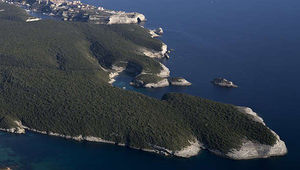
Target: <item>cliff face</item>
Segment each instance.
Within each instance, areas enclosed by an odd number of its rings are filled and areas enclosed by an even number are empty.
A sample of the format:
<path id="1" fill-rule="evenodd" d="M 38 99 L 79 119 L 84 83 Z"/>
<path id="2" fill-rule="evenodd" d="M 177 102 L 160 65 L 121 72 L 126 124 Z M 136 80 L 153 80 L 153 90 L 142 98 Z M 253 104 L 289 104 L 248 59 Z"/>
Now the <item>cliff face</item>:
<path id="1" fill-rule="evenodd" d="M 166 57 L 167 53 L 167 45 L 163 43 L 162 42 L 161 50 L 159 51 L 149 49 L 143 48 L 139 50 L 143 53 L 141 54 L 145 54 L 143 55 L 147 56 L 151 58 L 161 59 L 165 57 Z"/>
<path id="2" fill-rule="evenodd" d="M 165 87 L 169 86 L 169 83 L 167 79 L 164 79 L 156 83 L 149 83 L 144 85 L 145 88 L 156 88 Z"/>
<path id="3" fill-rule="evenodd" d="M 13 121 L 11 126 L 9 127 L 5 126 L 7 127 L 0 127 L 0 129 L 1 131 L 5 131 L 10 133 L 23 134 L 25 133 L 25 130 L 22 125 L 20 121 Z M 2 124 L 3 118 L 1 121 L 1 126 L 3 126 Z"/>
<path id="4" fill-rule="evenodd" d="M 276 144 L 272 146 L 268 145 L 264 145 L 259 143 L 257 143 L 250 141 L 245 140 L 240 149 L 234 149 L 229 153 L 225 155 L 229 157 L 229 158 L 239 160 L 247 159 L 262 158 L 267 158 L 273 156 L 281 156 L 286 154 L 287 153 L 287 149 L 285 143 L 281 140 L 280 139 L 278 135 L 274 132 L 274 136 L 275 134 L 277 138 L 277 140 Z"/>
<path id="5" fill-rule="evenodd" d="M 276 138 L 276 142 L 273 146 L 262 144 L 245 139 L 240 149 L 235 149 L 231 150 L 231 151 L 225 155 L 230 158 L 239 160 L 244 159 L 263 158 L 267 158 L 273 156 L 279 156 L 287 154 L 287 149 L 284 141 L 282 141 L 278 135 L 273 131 L 271 129 L 271 131 L 274 135 Z M 262 118 L 258 116 L 255 112 L 252 111 L 252 109 L 245 107 L 237 107 L 240 112 L 250 115 L 253 119 L 253 120 L 258 122 L 266 126 Z"/>
<path id="6" fill-rule="evenodd" d="M 108 24 L 133 24 L 146 21 L 146 17 L 142 14 L 138 13 L 131 13 L 119 12 L 114 14 L 109 17 L 109 21 Z"/>

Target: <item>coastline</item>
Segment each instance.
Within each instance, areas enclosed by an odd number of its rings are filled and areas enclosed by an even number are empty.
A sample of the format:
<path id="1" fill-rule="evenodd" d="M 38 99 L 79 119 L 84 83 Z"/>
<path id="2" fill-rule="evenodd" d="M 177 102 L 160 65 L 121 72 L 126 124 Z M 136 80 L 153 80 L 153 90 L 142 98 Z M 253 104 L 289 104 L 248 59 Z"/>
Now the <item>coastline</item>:
<path id="1" fill-rule="evenodd" d="M 89 137 L 83 137 L 80 135 L 75 137 L 67 136 L 66 136 L 59 134 L 51 132 L 50 131 L 48 135 L 55 136 L 63 137 L 68 139 L 72 139 L 80 141 L 84 140 L 88 141 L 90 140 L 95 142 L 99 142 L 106 143 L 106 142 L 112 144 L 117 144 L 111 141 L 107 141 L 100 138 L 88 136 Z M 158 151 L 163 153 L 165 152 L 168 153 L 168 152 L 171 153 L 166 149 L 162 148 L 158 146 L 156 148 L 162 151 Z M 257 117 L 259 117 L 255 114 L 252 114 L 252 116 Z M 40 133 L 44 133 L 46 132 L 40 131 L 38 132 Z M 125 146 L 125 144 L 120 144 L 121 146 Z M 238 152 L 242 150 L 242 149 L 235 151 Z M 244 144 L 247 144 L 247 141 L 245 141 Z M 136 148 L 141 150 L 143 150 L 140 148 Z M 257 147 L 255 146 L 250 146 L 252 147 Z M 150 150 L 148 149 L 143 149 L 145 150 Z M 241 154 L 239 153 L 234 153 L 237 154 Z M 254 158 L 250 158 L 248 159 L 252 159 Z M 10 128 L 9 131 L 11 131 Z M 155 149 L 154 152 L 156 152 Z M 259 118 L 262 120 L 260 117 Z M 249 147 L 249 146 L 245 146 L 248 147 Z M 249 114 L 248 112 L 247 114 Z M 279 136 L 277 137 L 279 138 Z M 279 140 L 281 139 L 277 139 Z M 232 155 L 231 157 L 233 157 Z M 47 135 L 47 132 L 46 133 Z"/>
<path id="2" fill-rule="evenodd" d="M 166 87 L 171 85 L 176 86 L 189 86 L 192 84 L 187 81 L 178 82 L 176 83 L 169 81 L 170 77 L 170 70 L 158 60 L 165 58 L 169 59 L 170 58 L 167 44 L 161 41 L 161 47 L 160 51 L 158 51 L 153 49 L 149 49 L 145 47 L 141 47 L 140 49 L 136 49 L 138 54 L 144 55 L 144 56 L 155 59 L 161 66 L 161 71 L 156 75 L 164 79 L 158 82 L 152 82 L 144 85 L 143 88 L 159 88 Z M 92 23 L 97 24 L 111 25 L 116 24 L 136 24 L 147 21 L 146 16 L 140 13 L 136 12 L 130 12 L 120 11 L 105 9 L 102 7 L 98 7 L 91 5 L 86 4 L 79 2 L 73 2 L 76 4 L 82 5 L 82 8 L 92 9 L 93 10 L 103 12 L 109 14 L 108 18 L 108 22 L 93 22 L 97 20 L 91 19 Z M 125 68 L 112 65 L 112 68 L 108 69 L 101 68 L 108 73 L 108 79 L 109 77 L 108 83 L 112 84 L 116 81 L 116 77 L 125 70 Z M 31 5 L 27 4 L 25 6 L 17 2 L 12 3 L 17 6 L 25 8 L 28 14 L 32 13 L 41 14 L 47 16 L 53 16 L 53 18 L 61 18 L 58 16 L 56 16 L 50 12 L 46 13 L 42 13 L 34 7 L 31 7 Z M 142 27 L 147 30 L 151 38 L 156 38 L 161 36 L 164 34 L 164 30 L 160 27 L 154 30 L 149 29 L 144 27 L 140 25 Z M 42 20 L 42 18 L 32 17 L 28 17 L 25 22 L 36 22 Z M 52 13 L 57 7 L 59 10 L 59 3 L 53 3 L 54 7 L 53 6 Z M 152 74 L 152 72 L 148 73 L 143 72 L 139 74 Z M 71 4 L 67 3 L 66 8 L 68 5 L 72 5 L 71 1 L 70 3 Z M 63 21 L 74 21 L 72 20 L 67 20 L 63 19 Z"/>
<path id="3" fill-rule="evenodd" d="M 173 156 L 185 158 L 189 158 L 198 155 L 198 154 L 203 146 L 195 137 L 192 141 L 189 141 L 190 145 L 186 146 L 183 148 L 179 150 L 173 151 L 166 148 L 154 145 L 149 145 L 153 148 L 152 149 L 146 148 L 140 148 L 126 145 L 125 143 L 119 143 L 112 141 L 106 140 L 99 137 L 89 136 L 84 136 L 80 135 L 76 136 L 63 135 L 58 133 L 42 131 L 30 128 L 23 125 L 21 121 L 14 121 L 18 127 L 14 128 L 6 129 L 0 128 L 0 131 L 7 132 L 7 133 L 24 134 L 26 133 L 26 130 L 29 131 L 44 135 L 58 137 L 70 140 L 74 140 L 80 142 L 84 141 L 91 142 L 110 144 L 116 145 L 118 146 L 127 147 L 131 149 L 140 150 L 142 151 L 154 153 L 166 156 Z"/>
<path id="4" fill-rule="evenodd" d="M 237 106 L 236 108 L 242 113 L 250 115 L 252 118 L 252 120 L 262 124 L 268 128 L 273 133 L 277 140 L 275 144 L 272 146 L 258 143 L 245 139 L 240 149 L 233 149 L 228 153 L 224 156 L 237 160 L 244 160 L 262 158 L 267 158 L 275 156 L 282 156 L 287 154 L 288 152 L 287 148 L 284 141 L 281 140 L 279 136 L 264 123 L 263 119 L 254 112 L 251 108 L 247 107 L 245 107 Z"/>
<path id="5" fill-rule="evenodd" d="M 179 150 L 174 151 L 160 146 L 150 145 L 153 149 L 145 148 L 141 148 L 129 146 L 124 143 L 119 143 L 112 141 L 106 140 L 99 137 L 89 136 L 84 136 L 80 135 L 76 136 L 63 135 L 58 133 L 42 131 L 30 128 L 23 125 L 21 121 L 14 121 L 18 127 L 7 129 L 0 129 L 2 131 L 19 134 L 24 134 L 26 130 L 45 135 L 54 136 L 77 141 L 84 141 L 101 143 L 112 144 L 129 148 L 158 154 L 168 156 L 173 156 L 185 158 L 189 158 L 195 156 L 197 156 L 202 149 L 206 149 L 216 155 L 224 157 L 235 160 L 245 160 L 263 158 L 267 158 L 277 156 L 282 156 L 287 154 L 287 149 L 285 144 L 275 132 L 269 128 L 274 135 L 277 139 L 277 142 L 272 146 L 258 143 L 245 139 L 244 140 L 241 147 L 238 149 L 232 149 L 227 153 L 223 153 L 217 150 L 207 149 L 204 144 L 200 143 L 194 136 L 192 140 L 187 141 L 191 144 Z M 253 121 L 256 121 L 266 126 L 262 118 L 255 113 L 251 108 L 247 107 L 235 106 L 239 111 L 252 117 Z"/>

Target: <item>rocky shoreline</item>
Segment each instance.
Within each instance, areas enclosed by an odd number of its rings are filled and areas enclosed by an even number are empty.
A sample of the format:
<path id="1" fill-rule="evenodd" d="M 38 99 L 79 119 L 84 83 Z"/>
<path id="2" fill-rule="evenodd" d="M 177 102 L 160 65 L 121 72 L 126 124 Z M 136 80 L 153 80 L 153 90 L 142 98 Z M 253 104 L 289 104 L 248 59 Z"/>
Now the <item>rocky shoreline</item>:
<path id="1" fill-rule="evenodd" d="M 147 21 L 145 15 L 135 12 L 129 12 L 109 10 L 102 7 L 97 7 L 79 2 L 72 2 L 64 1 L 62 2 L 50 1 L 49 4 L 44 0 L 38 5 L 23 4 L 13 0 L 8 0 L 7 3 L 11 3 L 17 6 L 23 7 L 28 11 L 36 12 L 39 13 L 41 7 L 45 6 L 49 6 L 50 11 L 42 14 L 62 18 L 62 20 L 67 21 L 78 21 L 71 18 L 76 16 L 78 11 L 86 11 L 90 10 L 96 14 L 91 14 L 87 15 L 87 20 L 84 19 L 78 20 L 82 22 L 92 21 L 92 23 L 105 24 L 111 25 L 114 24 L 135 24 Z M 131 84 L 137 87 L 152 88 L 157 88 L 166 87 L 171 85 L 176 86 L 189 86 L 192 84 L 184 79 L 178 79 L 178 81 L 174 81 L 173 82 L 174 78 L 170 78 L 170 70 L 164 65 L 159 61 L 161 68 L 161 72 L 156 76 L 163 78 L 161 81 L 157 82 L 146 83 L 146 84 L 142 82 L 132 83 Z M 170 58 L 169 54 L 168 47 L 165 43 L 161 42 L 161 47 L 160 51 L 143 47 L 137 49 L 137 53 L 151 58 L 159 60 L 165 58 Z M 112 84 L 116 81 L 115 79 L 119 74 L 119 73 L 123 72 L 126 68 L 113 65 L 110 69 L 101 68 L 108 73 L 109 80 L 108 83 Z M 161 36 L 164 34 L 164 30 L 162 28 L 158 28 L 153 30 L 147 30 L 152 38 L 156 38 Z M 29 17 L 25 22 L 35 22 L 41 20 L 41 18 Z M 61 17 L 59 11 L 65 8 L 66 8 L 68 12 L 63 13 Z M 141 74 L 153 74 L 151 73 L 146 73 L 142 72 Z"/>
<path id="2" fill-rule="evenodd" d="M 141 48 L 140 51 L 142 54 L 148 57 L 158 59 L 169 58 L 168 55 L 168 46 L 164 43 L 162 43 L 161 50 L 162 51 L 157 51 L 144 48 Z"/>
<path id="3" fill-rule="evenodd" d="M 64 138 L 66 139 L 73 140 L 81 142 L 81 141 L 94 142 L 101 143 L 112 144 L 125 147 L 129 147 L 129 148 L 143 151 L 148 152 L 150 152 L 167 156 L 173 155 L 174 156 L 180 157 L 187 158 L 198 155 L 198 154 L 201 149 L 202 145 L 198 140 L 194 139 L 193 141 L 189 141 L 190 145 L 185 147 L 180 150 L 173 151 L 160 146 L 152 145 L 151 144 L 152 149 L 144 148 L 140 148 L 129 146 L 123 143 L 118 143 L 113 141 L 105 140 L 101 138 L 92 136 L 84 136 L 80 135 L 76 136 L 63 135 L 58 133 L 42 131 L 30 128 L 23 125 L 21 121 L 14 121 L 17 125 L 19 127 L 8 129 L 4 129 L 0 128 L 0 131 L 2 131 L 10 133 L 21 134 L 25 134 L 26 130 L 41 134 L 46 135 Z"/>
<path id="4" fill-rule="evenodd" d="M 35 129 L 30 128 L 22 125 L 21 121 L 15 121 L 17 127 L 9 129 L 0 129 L 2 131 L 11 133 L 24 134 L 26 130 L 46 135 L 60 137 L 67 139 L 70 139 L 78 141 L 98 142 L 101 143 L 114 144 L 120 146 L 125 146 L 134 149 L 160 154 L 167 156 L 171 155 L 179 157 L 188 158 L 198 155 L 201 150 L 207 148 L 195 138 L 188 142 L 191 144 L 179 150 L 173 151 L 163 147 L 152 145 L 150 145 L 152 149 L 146 148 L 139 148 L 128 146 L 123 143 L 117 143 L 113 141 L 105 140 L 101 138 L 92 136 L 81 136 L 83 135 L 76 136 L 72 136 L 64 135 L 53 132 L 40 131 Z M 288 152 L 285 144 L 275 132 L 270 129 L 277 139 L 277 142 L 272 146 L 258 143 L 245 139 L 244 140 L 241 148 L 237 149 L 233 149 L 227 153 L 223 153 L 217 150 L 213 150 L 207 149 L 211 152 L 217 155 L 236 160 L 244 160 L 262 158 L 267 158 L 275 156 L 283 156 Z M 266 126 L 261 117 L 260 117 L 248 107 L 243 107 L 237 106 L 236 108 L 241 112 L 250 116 L 255 121 L 261 123 Z"/>
<path id="5" fill-rule="evenodd" d="M 161 67 L 161 69 L 159 73 L 155 75 L 152 73 L 142 72 L 135 77 L 130 83 L 130 85 L 137 87 L 150 88 L 161 88 L 171 86 L 169 85 L 176 86 L 189 86 L 193 84 L 181 77 L 173 77 L 175 78 L 170 77 L 170 71 L 165 65 L 158 61 Z M 144 55 L 151 58 L 160 59 L 167 57 L 165 56 L 169 57 L 168 52 L 168 48 L 166 44 L 162 42 L 161 51 L 150 50 L 144 48 L 139 50 Z M 126 68 L 124 67 L 117 66 L 113 65 L 110 71 L 103 69 L 108 72 L 109 72 L 109 83 L 111 84 L 115 82 L 115 78 L 122 72 L 126 70 Z M 137 79 L 137 77 L 142 76 L 144 75 L 157 76 L 157 77 L 161 79 L 161 80 L 154 82 L 145 82 Z M 160 27 L 158 30 L 161 34 L 163 31 Z M 127 64 L 125 63 L 121 63 L 125 65 Z"/>
<path id="6" fill-rule="evenodd" d="M 287 148 L 284 141 L 282 141 L 278 135 L 272 130 L 270 129 L 277 139 L 277 141 L 275 145 L 271 146 L 258 143 L 245 139 L 240 149 L 234 149 L 229 152 L 224 156 L 237 160 L 243 160 L 261 158 L 266 158 L 274 156 L 282 156 L 288 153 Z M 251 108 L 245 107 L 237 107 L 238 110 L 243 113 L 246 114 L 250 115 L 253 119 L 253 120 L 263 124 L 265 127 L 266 125 L 262 118 L 257 115 Z"/>
<path id="7" fill-rule="evenodd" d="M 193 84 L 191 83 L 185 79 L 180 77 L 176 77 L 174 78 L 169 78 L 169 81 L 170 85 L 177 86 L 190 86 Z"/>

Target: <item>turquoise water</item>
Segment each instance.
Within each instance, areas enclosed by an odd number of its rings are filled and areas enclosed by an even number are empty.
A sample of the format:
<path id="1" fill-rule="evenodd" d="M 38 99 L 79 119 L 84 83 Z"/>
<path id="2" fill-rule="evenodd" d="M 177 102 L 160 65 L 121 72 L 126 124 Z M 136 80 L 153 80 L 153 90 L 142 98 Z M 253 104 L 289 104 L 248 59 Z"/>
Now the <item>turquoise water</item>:
<path id="1" fill-rule="evenodd" d="M 83 143 L 31 133 L 23 135 L 13 135 L 5 133 L 0 133 L 0 165 L 15 165 L 22 169 L 126 169 L 130 170 L 139 169 L 179 169 L 227 169 L 231 170 L 248 169 L 291 169 L 300 169 L 298 159 L 300 150 L 298 143 L 300 136 L 298 122 L 300 122 L 300 110 L 298 106 L 300 102 L 300 92 L 298 88 L 300 81 L 299 73 L 300 55 L 300 0 L 294 0 L 184 0 L 133 0 L 129 1 L 123 0 L 83 0 L 94 5 L 100 5 L 108 8 L 129 11 L 137 11 L 145 14 L 148 19 L 146 27 L 151 28 L 164 27 L 165 33 L 161 39 L 176 51 L 171 54 L 171 59 L 163 62 L 170 68 L 172 76 L 183 76 L 194 84 L 190 87 L 184 88 L 172 87 L 160 89 L 136 89 L 127 85 L 131 78 L 123 74 L 114 85 L 121 87 L 125 87 L 130 90 L 136 90 L 148 95 L 159 98 L 166 92 L 174 91 L 188 93 L 222 102 L 251 107 L 263 117 L 268 125 L 279 134 L 286 143 L 289 151 L 288 156 L 244 161 L 235 161 L 221 158 L 203 150 L 199 156 L 188 159 L 171 158 L 107 144 Z M 226 77 L 239 85 L 239 89 L 224 89 L 213 86 L 209 81 L 218 76 Z"/>

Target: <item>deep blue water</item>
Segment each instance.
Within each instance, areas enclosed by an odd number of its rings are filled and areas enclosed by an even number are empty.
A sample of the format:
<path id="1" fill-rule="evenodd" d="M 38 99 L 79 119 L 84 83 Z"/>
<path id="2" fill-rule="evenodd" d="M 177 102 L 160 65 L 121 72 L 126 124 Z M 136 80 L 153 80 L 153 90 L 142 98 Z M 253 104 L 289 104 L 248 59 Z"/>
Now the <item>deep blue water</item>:
<path id="1" fill-rule="evenodd" d="M 0 132 L 0 164 L 17 165 L 22 168 L 31 169 L 140 169 L 176 169 L 180 170 L 185 169 L 263 169 L 300 169 L 298 161 L 300 149 L 298 142 L 300 138 L 300 110 L 299 106 L 300 100 L 300 91 L 298 87 L 300 83 L 300 21 L 300 0 L 294 0 L 150 0 L 82 0 L 91 4 L 104 6 L 106 8 L 140 12 L 146 15 L 148 20 L 146 27 L 151 28 L 164 27 L 165 33 L 161 39 L 171 48 L 176 50 L 171 54 L 171 59 L 163 63 L 170 68 L 172 76 L 183 76 L 194 84 L 190 87 L 184 88 L 172 87 L 154 90 L 134 89 L 126 84 L 131 80 L 124 75 L 119 77 L 115 85 L 121 87 L 126 86 L 127 89 L 136 90 L 154 97 L 161 97 L 164 93 L 172 91 L 187 93 L 222 102 L 251 107 L 263 117 L 268 126 L 277 132 L 286 143 L 289 151 L 286 156 L 267 159 L 262 159 L 243 161 L 236 161 L 220 158 L 203 150 L 199 156 L 188 159 L 171 158 L 106 144 L 84 143 L 29 133 L 25 135 L 13 135 Z M 213 86 L 210 81 L 217 76 L 222 76 L 231 80 L 239 85 L 239 89 L 224 89 Z"/>

